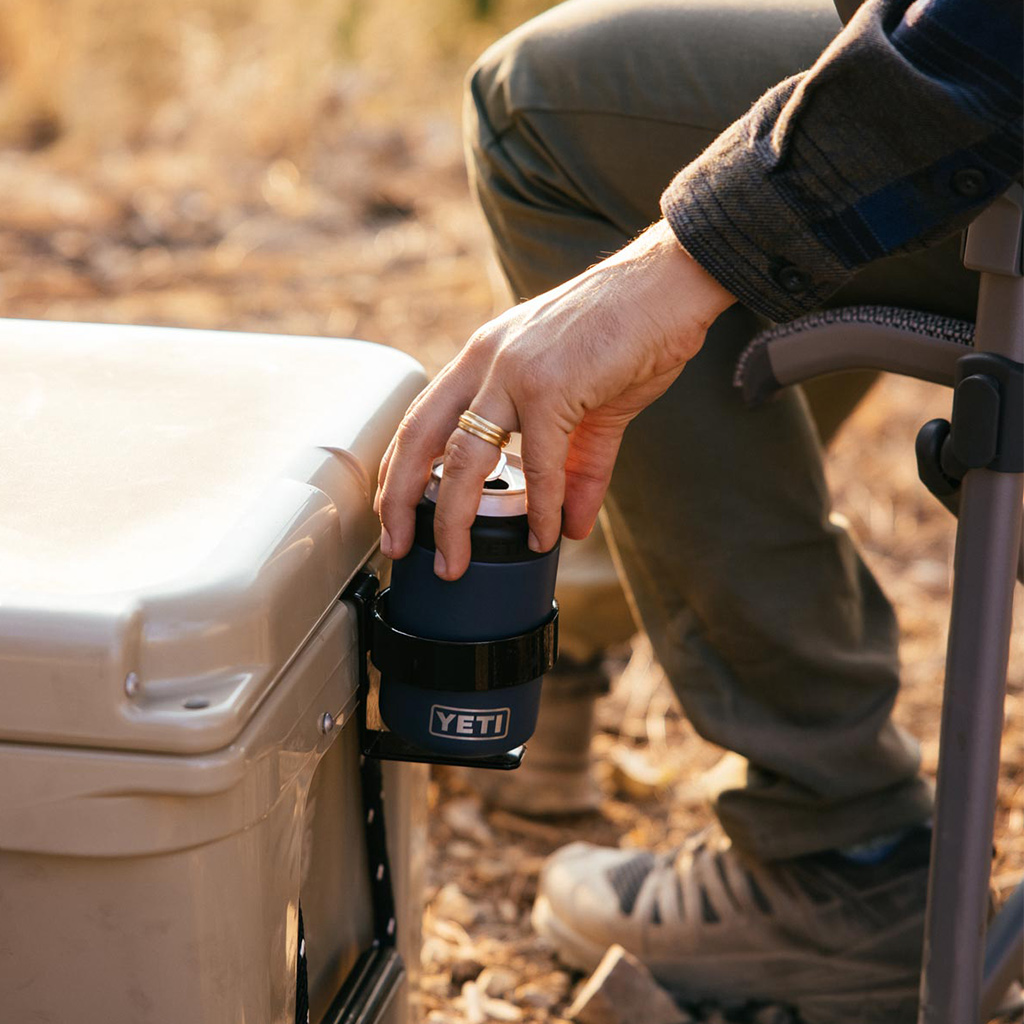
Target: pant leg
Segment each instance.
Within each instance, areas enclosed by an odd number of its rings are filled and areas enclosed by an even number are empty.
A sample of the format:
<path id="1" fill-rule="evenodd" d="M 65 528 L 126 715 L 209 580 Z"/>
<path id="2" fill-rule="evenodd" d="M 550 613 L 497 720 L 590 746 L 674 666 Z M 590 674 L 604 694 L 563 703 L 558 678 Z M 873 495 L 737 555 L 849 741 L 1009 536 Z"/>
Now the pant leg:
<path id="1" fill-rule="evenodd" d="M 623 3 L 564 4 L 520 28 L 485 54 L 470 74 L 466 102 L 467 163 L 475 190 L 497 241 L 497 254 L 514 296 L 527 297 L 553 286 L 615 249 L 660 215 L 656 201 L 667 180 L 763 91 L 801 65 L 809 66 L 839 25 L 827 3 L 790 5 L 787 20 L 797 52 L 787 55 L 771 26 L 774 10 L 751 20 L 746 60 L 759 63 L 754 75 L 737 74 L 735 62 L 712 63 L 717 70 L 707 76 L 698 55 L 710 40 L 724 52 L 736 18 L 749 15 L 749 3 L 697 3 L 680 18 L 683 2 L 635 3 L 622 18 Z M 613 569 L 599 525 L 587 541 L 563 543 L 559 582 L 561 632 L 574 655 L 594 653 L 631 635 L 634 624 L 626 601 L 609 593 Z M 810 410 L 826 443 L 875 378 L 865 374 L 811 385 Z M 621 44 L 625 59 L 605 76 L 606 49 L 620 27 L 626 29 Z M 644 93 L 657 89 L 665 101 L 634 116 L 632 88 Z M 659 24 L 667 15 L 674 21 L 673 44 L 668 49 L 657 40 Z M 547 158 L 548 135 L 571 137 Z M 691 97 L 683 117 L 675 107 L 682 94 Z M 571 52 L 579 38 L 583 44 L 578 60 Z M 612 146 L 602 144 L 606 130 Z"/>
<path id="2" fill-rule="evenodd" d="M 602 528 L 596 527 L 586 539 L 578 541 L 563 539 L 559 560 L 559 569 L 555 595 L 559 605 L 559 670 L 567 663 L 588 666 L 614 647 L 624 646 L 632 638 L 637 628 Z M 545 681 L 545 690 L 556 689 L 562 685 L 564 674 L 557 671 Z"/>
<path id="3" fill-rule="evenodd" d="M 666 394 L 628 428 L 605 507 L 636 605 L 684 709 L 703 736 L 748 758 L 747 779 L 719 794 L 716 811 L 734 841 L 763 858 L 780 858 L 856 842 L 928 816 L 931 805 L 916 746 L 889 717 L 898 685 L 897 632 L 892 609 L 843 530 L 831 523 L 818 437 L 799 390 L 755 412 L 745 410 L 730 383 L 735 358 L 759 324 L 751 312 L 735 306 L 715 322 L 702 351 Z M 840 26 L 828 0 L 619 2 L 576 0 L 545 13 L 487 52 L 470 75 L 467 112 L 471 177 L 497 243 L 499 259 L 516 293 L 526 296 L 551 287 L 616 249 L 659 215 L 657 201 L 665 184 L 765 89 L 813 61 Z M 899 301 L 962 315 L 973 289 L 949 248 L 869 268 L 839 301 Z"/>

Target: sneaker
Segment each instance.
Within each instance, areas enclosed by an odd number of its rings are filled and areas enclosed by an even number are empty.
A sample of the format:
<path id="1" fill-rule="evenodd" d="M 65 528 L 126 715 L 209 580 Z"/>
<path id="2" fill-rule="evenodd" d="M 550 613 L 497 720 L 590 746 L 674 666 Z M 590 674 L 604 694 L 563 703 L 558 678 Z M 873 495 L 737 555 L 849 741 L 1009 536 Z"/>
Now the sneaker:
<path id="1" fill-rule="evenodd" d="M 544 866 L 533 914 L 534 926 L 571 966 L 592 971 L 610 945 L 617 942 L 645 962 L 659 982 L 684 1002 L 713 1001 L 729 1007 L 756 1001 L 788 1004 L 808 1024 L 915 1024 L 931 830 L 914 827 L 882 863 L 856 864 L 834 852 L 764 865 L 740 855 L 720 833 L 703 832 L 669 855 L 609 849 L 576 842 L 556 852 Z"/>

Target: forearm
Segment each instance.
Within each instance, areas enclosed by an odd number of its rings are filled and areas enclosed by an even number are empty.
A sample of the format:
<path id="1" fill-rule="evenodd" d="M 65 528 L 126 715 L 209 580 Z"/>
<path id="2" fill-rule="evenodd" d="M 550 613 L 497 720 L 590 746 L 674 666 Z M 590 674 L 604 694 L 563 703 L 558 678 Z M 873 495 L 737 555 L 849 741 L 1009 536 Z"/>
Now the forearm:
<path id="1" fill-rule="evenodd" d="M 820 304 L 864 263 L 929 245 L 964 226 L 1021 172 L 1021 6 L 1017 0 L 996 0 L 982 4 L 958 0 L 874 0 L 865 6 L 810 70 L 775 87 L 675 179 L 663 195 L 662 210 L 682 244 L 706 270 L 748 306 L 776 320 L 786 320 Z"/>

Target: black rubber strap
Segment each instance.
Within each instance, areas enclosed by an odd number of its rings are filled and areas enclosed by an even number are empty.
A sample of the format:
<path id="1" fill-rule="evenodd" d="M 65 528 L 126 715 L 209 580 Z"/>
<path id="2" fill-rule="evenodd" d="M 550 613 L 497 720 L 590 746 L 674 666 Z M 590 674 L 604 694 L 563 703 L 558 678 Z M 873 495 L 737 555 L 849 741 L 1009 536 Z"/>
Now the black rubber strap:
<path id="1" fill-rule="evenodd" d="M 557 653 L 557 604 L 553 602 L 551 615 L 539 627 L 518 636 L 479 642 L 459 642 L 432 640 L 405 633 L 391 626 L 387 620 L 387 589 L 377 597 L 371 614 L 370 658 L 383 675 L 393 674 L 401 678 L 414 679 L 419 687 L 438 690 L 475 692 L 504 688 L 524 684 L 540 677 L 553 668 Z"/>

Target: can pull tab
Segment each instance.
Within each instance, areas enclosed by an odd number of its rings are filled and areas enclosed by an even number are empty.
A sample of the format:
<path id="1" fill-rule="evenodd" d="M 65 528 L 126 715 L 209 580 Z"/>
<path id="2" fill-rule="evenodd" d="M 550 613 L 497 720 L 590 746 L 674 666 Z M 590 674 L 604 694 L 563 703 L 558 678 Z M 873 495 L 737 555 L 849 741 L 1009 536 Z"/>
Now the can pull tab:
<path id="1" fill-rule="evenodd" d="M 499 455 L 498 459 L 494 468 L 491 472 L 485 479 L 484 488 L 490 490 L 503 490 L 508 489 L 509 485 L 508 481 L 503 476 L 507 466 L 507 460 L 503 450 Z"/>
<path id="2" fill-rule="evenodd" d="M 502 451 L 499 456 L 494 468 L 486 478 L 488 482 L 496 479 L 500 477 L 504 471 L 507 465 L 507 460 L 504 452 Z"/>

